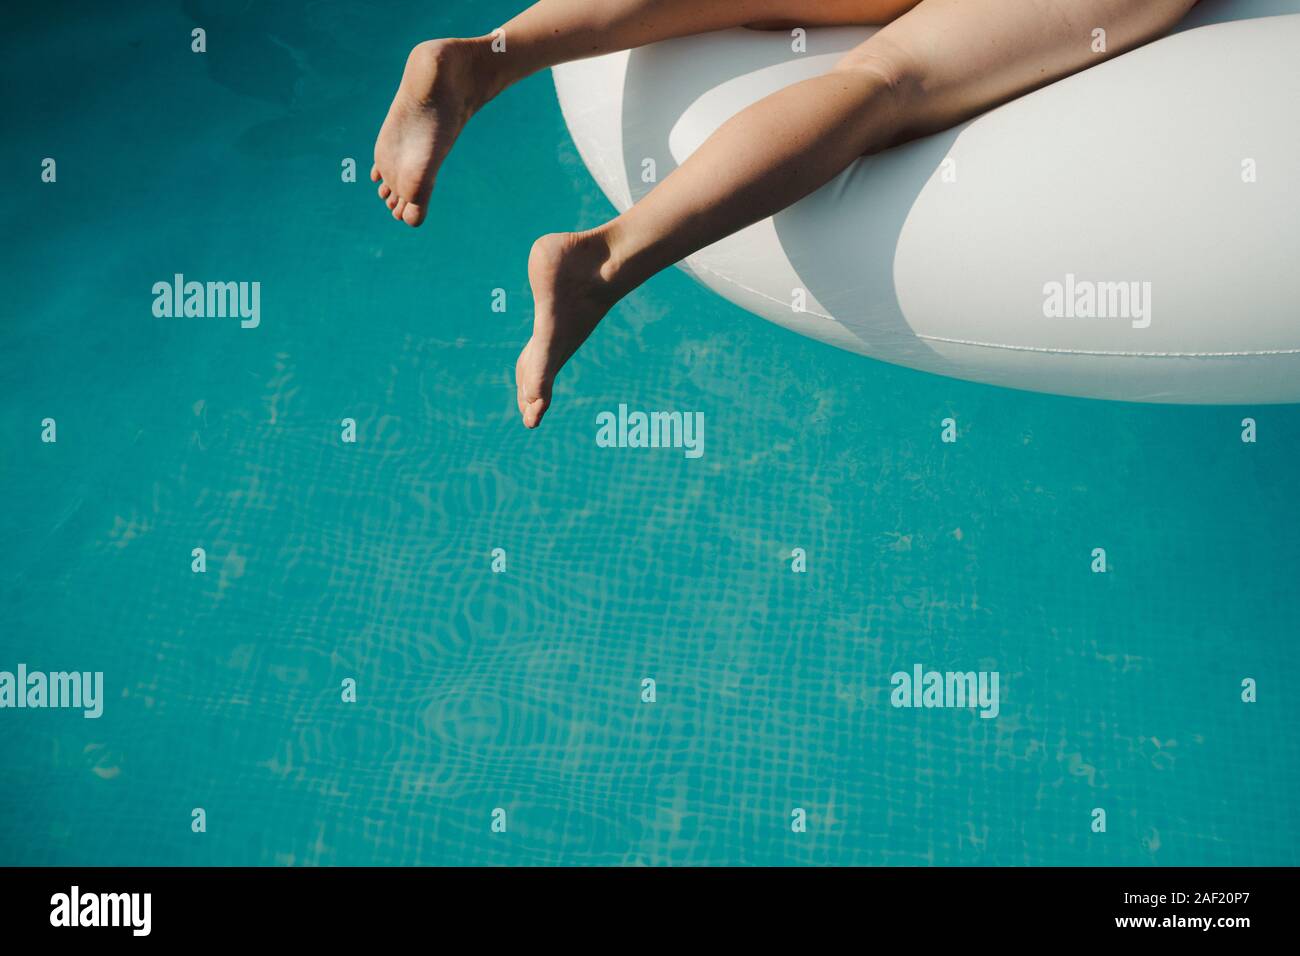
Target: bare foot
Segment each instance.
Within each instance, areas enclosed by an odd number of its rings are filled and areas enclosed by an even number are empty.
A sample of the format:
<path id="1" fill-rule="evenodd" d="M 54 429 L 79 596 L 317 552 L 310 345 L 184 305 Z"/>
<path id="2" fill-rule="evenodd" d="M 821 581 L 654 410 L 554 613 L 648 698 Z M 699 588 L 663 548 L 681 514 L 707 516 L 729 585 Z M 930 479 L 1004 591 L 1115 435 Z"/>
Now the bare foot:
<path id="1" fill-rule="evenodd" d="M 583 343 L 622 294 L 613 278 L 614 266 L 605 236 L 600 230 L 583 233 L 559 233 L 543 236 L 533 244 L 527 269 L 535 303 L 534 331 L 516 363 L 517 403 L 526 428 L 536 428 L 550 405 L 553 382 L 560 369 Z"/>
<path id="2" fill-rule="evenodd" d="M 395 218 L 417 227 L 425 220 L 429 198 L 440 166 L 467 120 L 498 91 L 493 71 L 491 37 L 470 39 L 441 39 L 420 43 L 410 52 L 399 88 L 376 140 L 371 181 L 384 180 L 377 190 Z"/>

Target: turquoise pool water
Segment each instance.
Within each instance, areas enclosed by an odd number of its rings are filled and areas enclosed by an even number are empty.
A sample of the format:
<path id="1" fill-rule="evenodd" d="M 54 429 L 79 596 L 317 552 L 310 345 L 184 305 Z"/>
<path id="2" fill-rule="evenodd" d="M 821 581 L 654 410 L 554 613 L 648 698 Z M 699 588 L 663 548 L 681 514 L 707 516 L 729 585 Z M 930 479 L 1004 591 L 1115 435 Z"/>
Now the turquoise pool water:
<path id="1" fill-rule="evenodd" d="M 90 721 L 74 710 L 0 710 L 0 864 L 1294 864 L 1300 861 L 1295 721 L 1300 407 L 1174 408 L 1105 404 L 996 390 L 888 367 L 797 337 L 735 309 L 674 272 L 658 277 L 617 308 L 559 380 L 555 408 L 535 434 L 518 425 L 511 369 L 532 322 L 525 255 L 538 233 L 598 224 L 610 211 L 568 141 L 548 75 L 532 78 L 476 118 L 444 168 L 428 225 L 414 232 L 389 220 L 365 177 L 372 141 L 411 43 L 428 35 L 481 33 L 509 17 L 511 3 L 389 3 L 382 17 L 355 4 L 82 3 L 8 11 L 3 70 L 5 303 L 0 362 L 0 669 L 103 671 L 103 716 Z M 595 414 L 619 406 L 705 412 L 705 455 L 597 448 Z M 914 667 L 1000 673 L 1000 713 L 891 707 L 891 674 Z M 174 276 L 261 282 L 261 320 L 155 318 L 151 287 Z M 1258 419 L 1258 443 L 1239 440 L 1244 415 Z M 207 54 L 190 52 L 193 27 L 207 29 Z M 341 182 L 343 158 L 357 158 L 359 182 Z M 960 440 L 941 443 L 940 420 L 952 416 Z M 791 573 L 791 549 L 807 550 L 807 573 Z M 1090 571 L 1095 547 L 1107 549 L 1108 573 Z M 44 157 L 57 159 L 57 182 L 40 181 Z M 1241 701 L 1243 679 L 1258 680 L 1258 702 Z M 357 442 L 340 441 L 342 419 L 357 421 Z M 190 570 L 195 547 L 207 550 L 206 573 Z"/>

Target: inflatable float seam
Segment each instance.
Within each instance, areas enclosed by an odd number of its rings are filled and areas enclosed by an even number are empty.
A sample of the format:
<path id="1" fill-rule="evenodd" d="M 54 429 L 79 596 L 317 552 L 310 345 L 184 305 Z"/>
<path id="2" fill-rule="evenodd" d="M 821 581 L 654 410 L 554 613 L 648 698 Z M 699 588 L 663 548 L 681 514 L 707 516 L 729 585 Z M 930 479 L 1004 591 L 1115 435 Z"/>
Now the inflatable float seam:
<path id="1" fill-rule="evenodd" d="M 1118 357 L 1123 358 L 1178 358 L 1197 359 L 1242 358 L 1300 354 L 1300 348 L 1286 349 L 1213 352 L 1157 352 L 1068 349 L 993 343 L 914 333 L 919 340 L 953 345 L 1074 356 Z M 785 305 L 783 300 L 748 286 L 725 274 L 695 263 L 689 263 L 688 275 L 692 270 L 708 274 L 756 296 Z M 839 324 L 833 317 L 811 310 L 804 310 L 800 315 L 812 316 Z"/>
<path id="2" fill-rule="evenodd" d="M 1300 354 L 1300 348 L 1292 349 L 1204 352 L 1158 352 L 1070 349 L 991 343 L 928 335 L 917 333 L 919 339 L 947 344 L 996 349 L 1068 355 L 1133 358 L 1215 358 L 1258 357 Z"/>
<path id="3" fill-rule="evenodd" d="M 697 273 L 706 273 L 756 296 L 784 306 L 789 306 L 786 301 L 755 288 L 750 287 L 726 274 L 717 271 L 706 266 L 691 262 L 688 259 L 679 264 L 690 274 Z M 793 314 L 812 316 L 823 319 L 837 325 L 841 324 L 832 317 L 813 310 L 806 309 Z"/>

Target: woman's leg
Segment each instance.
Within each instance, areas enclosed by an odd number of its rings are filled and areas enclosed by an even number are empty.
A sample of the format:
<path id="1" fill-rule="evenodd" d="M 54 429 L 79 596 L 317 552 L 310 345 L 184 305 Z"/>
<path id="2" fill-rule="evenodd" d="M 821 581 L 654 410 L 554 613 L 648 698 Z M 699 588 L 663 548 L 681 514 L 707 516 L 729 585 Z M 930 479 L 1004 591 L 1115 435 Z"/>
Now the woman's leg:
<path id="1" fill-rule="evenodd" d="M 371 179 L 383 182 L 378 191 L 395 218 L 417 227 L 424 219 L 437 171 L 463 126 L 480 107 L 513 83 L 544 68 L 573 60 L 631 48 L 665 39 L 754 23 L 795 22 L 805 26 L 856 23 L 884 23 L 916 4 L 919 0 L 541 0 L 489 35 L 466 39 L 441 39 L 418 44 L 410 53 L 400 86 L 376 142 Z"/>
<path id="2" fill-rule="evenodd" d="M 1196 0 L 924 0 L 845 56 L 830 73 L 789 86 L 750 106 L 723 124 L 697 151 L 630 209 L 594 231 L 542 236 L 530 255 L 529 274 L 535 300 L 535 329 L 516 366 L 517 401 L 526 426 L 535 428 L 549 404 L 554 376 L 615 302 L 655 273 L 718 240 L 789 205 L 826 183 L 860 156 L 951 125 L 1006 100 L 1159 36 L 1187 13 Z M 1093 29 L 1105 29 L 1107 53 L 1093 53 Z"/>

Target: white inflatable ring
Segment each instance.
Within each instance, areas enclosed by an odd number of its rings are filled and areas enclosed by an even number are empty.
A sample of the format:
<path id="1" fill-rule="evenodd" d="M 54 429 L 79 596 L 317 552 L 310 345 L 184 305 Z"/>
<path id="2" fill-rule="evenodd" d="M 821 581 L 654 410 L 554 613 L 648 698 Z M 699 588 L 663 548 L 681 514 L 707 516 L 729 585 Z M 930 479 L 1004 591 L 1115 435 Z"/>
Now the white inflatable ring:
<path id="1" fill-rule="evenodd" d="M 876 359 L 963 379 L 1042 392 L 1128 401 L 1230 404 L 1300 402 L 1300 4 L 1300 0 L 1203 0 L 1178 32 L 1008 103 L 954 129 L 860 160 L 824 188 L 784 211 L 698 252 L 681 264 L 703 284 L 739 306 L 796 332 Z M 626 209 L 678 165 L 728 117 L 776 89 L 820 72 L 872 32 L 871 27 L 808 30 L 806 53 L 793 52 L 789 34 L 734 30 L 681 39 L 557 67 L 553 73 L 566 124 L 589 171 L 618 210 Z"/>

